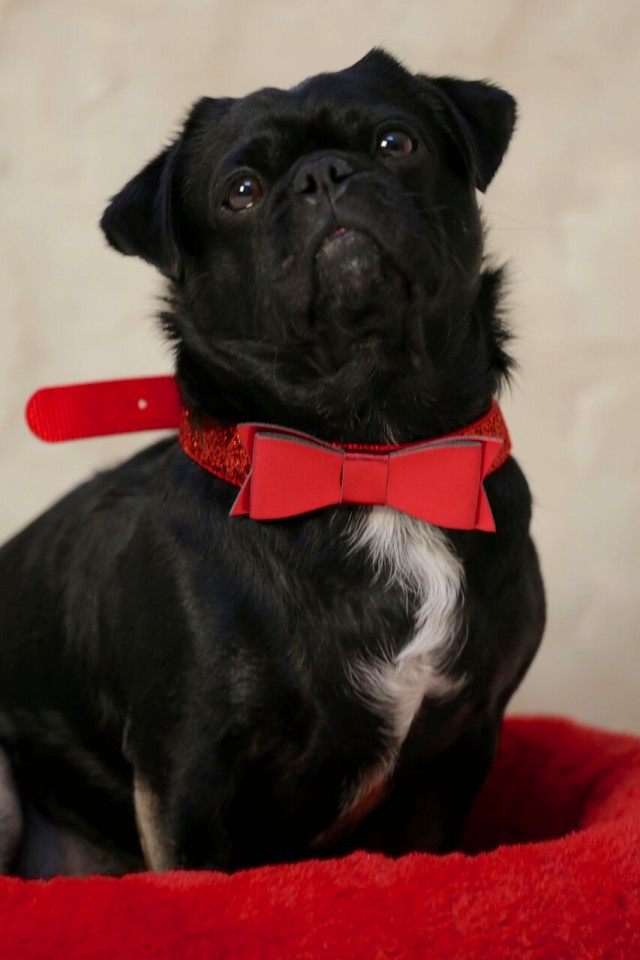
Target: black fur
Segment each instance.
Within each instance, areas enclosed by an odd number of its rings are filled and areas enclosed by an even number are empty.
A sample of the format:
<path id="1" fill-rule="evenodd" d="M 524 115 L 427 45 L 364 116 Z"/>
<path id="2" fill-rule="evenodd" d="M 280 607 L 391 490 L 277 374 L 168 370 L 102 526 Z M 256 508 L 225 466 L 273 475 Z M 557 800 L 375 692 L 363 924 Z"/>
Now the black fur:
<path id="1" fill-rule="evenodd" d="M 386 743 L 383 722 L 355 693 L 348 670 L 353 659 L 396 654 L 410 639 L 414 610 L 397 584 L 384 586 L 364 551 L 348 552 L 347 532 L 363 508 L 336 508 L 285 521 L 260 523 L 227 516 L 238 490 L 203 471 L 168 439 L 75 490 L 1 549 L 0 561 L 0 731 L 23 796 L 55 823 L 69 825 L 131 869 L 141 863 L 132 799 L 134 773 L 149 786 L 159 805 L 160 832 L 174 866 L 228 869 L 325 853 L 309 846 L 336 818 L 345 789 L 375 763 Z M 441 435 L 481 417 L 509 373 L 508 335 L 499 314 L 500 273 L 483 267 L 483 233 L 474 190 L 487 188 L 506 150 L 516 117 L 513 98 L 489 84 L 411 74 L 379 49 L 346 71 L 314 77 L 290 91 L 266 89 L 239 100 L 202 99 L 194 106 L 179 136 L 113 199 L 101 223 L 114 248 L 146 259 L 170 279 L 162 326 L 174 342 L 178 381 L 189 407 L 224 422 L 272 421 L 342 442 L 403 442 Z M 513 458 L 486 481 L 498 533 L 446 532 L 465 569 L 464 619 L 448 669 L 469 681 L 453 700 L 425 700 L 404 744 L 390 796 L 350 842 L 374 842 L 394 853 L 414 844 L 436 850 L 449 848 L 492 761 L 504 708 L 538 648 L 544 621 L 544 600 L 535 552 L 529 537 L 530 495 Z M 238 174 L 259 176 L 264 193 L 251 209 L 235 212 L 226 205 L 227 190 Z M 409 134 L 415 149 L 405 157 L 382 156 L 376 145 L 389 130 Z M 343 225 L 353 232 L 328 244 L 326 238 Z"/>

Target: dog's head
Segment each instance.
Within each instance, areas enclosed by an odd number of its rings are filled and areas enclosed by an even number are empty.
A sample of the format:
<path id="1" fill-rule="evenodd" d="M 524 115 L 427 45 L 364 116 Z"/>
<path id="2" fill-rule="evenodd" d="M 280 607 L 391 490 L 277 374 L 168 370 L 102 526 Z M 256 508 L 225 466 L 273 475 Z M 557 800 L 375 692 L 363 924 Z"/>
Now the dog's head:
<path id="1" fill-rule="evenodd" d="M 505 336 L 495 316 L 496 274 L 482 273 L 483 233 L 475 193 L 488 187 L 507 148 L 516 116 L 512 96 L 487 83 L 410 74 L 388 54 L 376 49 L 347 70 L 315 76 L 289 91 L 267 88 L 241 99 L 202 99 L 193 107 L 180 136 L 115 196 L 100 222 L 109 242 L 119 251 L 144 257 L 171 280 L 170 308 L 164 315 L 165 327 L 177 343 L 178 377 L 189 403 L 224 421 L 253 420 L 278 422 L 334 439 L 370 441 L 421 437 L 482 413 L 509 364 L 502 348 Z"/>

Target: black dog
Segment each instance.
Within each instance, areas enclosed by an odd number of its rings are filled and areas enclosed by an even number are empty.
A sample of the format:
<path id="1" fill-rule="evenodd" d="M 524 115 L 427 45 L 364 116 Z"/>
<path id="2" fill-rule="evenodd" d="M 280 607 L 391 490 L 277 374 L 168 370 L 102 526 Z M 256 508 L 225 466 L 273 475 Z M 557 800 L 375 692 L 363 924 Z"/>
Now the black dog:
<path id="1" fill-rule="evenodd" d="M 0 554 L 0 736 L 11 764 L 3 768 L 4 866 L 26 874 L 143 867 L 170 867 L 231 869 L 337 852 L 368 841 L 389 852 L 450 849 L 494 757 L 504 709 L 537 651 L 544 624 L 544 597 L 536 556 L 529 534 L 530 498 L 526 481 L 511 457 L 484 483 L 497 532 L 447 528 L 387 506 L 338 505 L 275 521 L 229 516 L 239 489 L 202 468 L 169 438 L 78 488 L 5 546 Z M 499 313 L 500 273 L 483 266 L 483 233 L 475 192 L 487 188 L 508 146 L 516 116 L 513 98 L 491 84 L 410 74 L 387 53 L 376 49 L 350 69 L 314 77 L 291 90 L 265 89 L 239 100 L 203 98 L 192 108 L 181 135 L 120 192 L 105 211 L 101 227 L 115 249 L 147 259 L 170 280 L 163 326 L 175 345 L 177 381 L 196 437 L 204 424 L 268 423 L 304 432 L 330 444 L 397 445 L 443 437 L 484 417 L 509 373 L 508 338 Z M 64 850 L 73 835 L 100 859 L 82 863 Z"/>

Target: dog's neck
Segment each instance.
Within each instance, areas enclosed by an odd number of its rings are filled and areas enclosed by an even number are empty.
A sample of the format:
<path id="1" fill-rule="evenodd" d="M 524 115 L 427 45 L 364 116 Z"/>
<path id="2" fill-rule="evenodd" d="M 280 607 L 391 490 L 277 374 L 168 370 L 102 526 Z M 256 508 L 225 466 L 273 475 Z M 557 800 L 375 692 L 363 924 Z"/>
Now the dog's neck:
<path id="1" fill-rule="evenodd" d="M 295 356 L 287 357 L 285 345 L 265 357 L 265 344 L 255 341 L 239 343 L 218 338 L 214 343 L 194 330 L 187 308 L 176 295 L 172 302 L 173 309 L 162 315 L 163 328 L 176 345 L 176 376 L 184 400 L 193 412 L 224 424 L 265 421 L 314 435 L 328 442 L 340 441 L 369 444 L 425 441 L 460 429 L 483 416 L 507 379 L 512 363 L 505 349 L 510 339 L 499 309 L 502 271 L 486 270 L 481 274 L 476 300 L 469 316 L 452 325 L 444 341 L 435 348 L 433 358 L 428 350 L 416 358 L 415 365 L 394 374 L 374 371 L 371 378 L 349 379 L 347 374 L 308 369 L 312 364 L 300 345 Z M 181 331 L 190 331 L 183 339 Z"/>
<path id="2" fill-rule="evenodd" d="M 493 381 L 483 382 L 480 389 L 459 390 L 449 402 L 417 396 L 418 391 L 405 390 L 405 381 L 401 377 L 385 391 L 381 387 L 377 397 L 374 391 L 366 404 L 359 398 L 352 408 L 331 397 L 325 404 L 320 400 L 315 404 L 307 398 L 300 404 L 294 388 L 282 396 L 274 396 L 267 385 L 253 378 L 249 389 L 236 392 L 234 384 L 220 386 L 223 377 L 208 375 L 203 366 L 187 357 L 178 362 L 176 377 L 184 402 L 196 420 L 230 426 L 244 422 L 266 422 L 314 436 L 328 443 L 356 444 L 361 446 L 394 445 L 430 440 L 459 431 L 484 416 L 494 400 Z"/>

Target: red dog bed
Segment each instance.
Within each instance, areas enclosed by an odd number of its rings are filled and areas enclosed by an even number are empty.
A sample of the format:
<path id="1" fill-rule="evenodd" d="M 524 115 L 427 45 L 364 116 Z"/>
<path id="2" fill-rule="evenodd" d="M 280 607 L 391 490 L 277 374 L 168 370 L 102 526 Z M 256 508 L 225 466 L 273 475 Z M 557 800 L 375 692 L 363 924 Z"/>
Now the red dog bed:
<path id="1" fill-rule="evenodd" d="M 394 860 L 375 853 L 356 852 L 345 858 L 258 869 L 229 876 L 213 873 L 138 874 L 121 878 L 57 879 L 45 882 L 0 878 L 0 957 L 4 960 L 104 960 L 194 960 L 198 958 L 324 958 L 328 960 L 386 958 L 453 958 L 611 960 L 640 958 L 640 739 L 593 730 L 560 719 L 509 719 L 505 725 L 498 761 L 467 825 L 462 852 L 442 857 L 415 853 Z"/>

